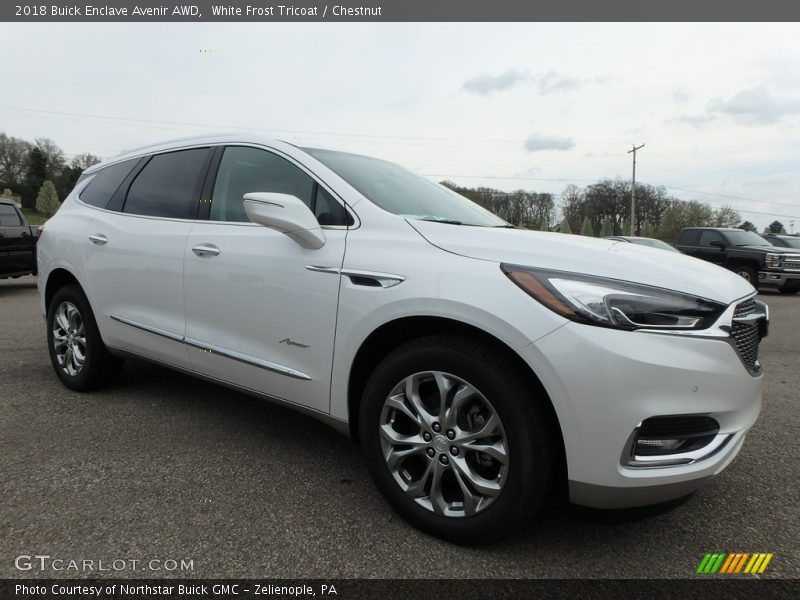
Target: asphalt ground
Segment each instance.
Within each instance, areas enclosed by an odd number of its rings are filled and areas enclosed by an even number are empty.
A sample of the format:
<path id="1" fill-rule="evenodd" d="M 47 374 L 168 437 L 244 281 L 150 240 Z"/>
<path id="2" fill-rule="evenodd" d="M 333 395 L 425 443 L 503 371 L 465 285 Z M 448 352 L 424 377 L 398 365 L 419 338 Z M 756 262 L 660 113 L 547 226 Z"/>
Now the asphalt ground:
<path id="1" fill-rule="evenodd" d="M 629 515 L 620 520 L 559 507 L 549 509 L 528 528 L 488 547 L 466 548 L 442 542 L 410 527 L 394 514 L 373 487 L 356 443 L 318 422 L 284 408 L 156 366 L 128 361 L 118 384 L 90 394 L 73 393 L 61 385 L 49 363 L 34 277 L 0 281 L 0 577 L 114 577 L 461 578 L 596 578 L 691 578 L 706 551 L 773 552 L 774 557 L 763 577 L 800 577 L 800 472 L 798 397 L 800 382 L 800 297 L 762 293 L 771 310 L 771 335 L 762 343 L 761 358 L 765 368 L 763 412 L 737 460 L 705 489 L 672 510 L 651 516 Z M 14 557 L 39 554 L 67 560 L 159 560 L 160 569 L 96 572 L 17 570 Z M 166 570 L 179 560 L 192 560 L 192 571 Z"/>

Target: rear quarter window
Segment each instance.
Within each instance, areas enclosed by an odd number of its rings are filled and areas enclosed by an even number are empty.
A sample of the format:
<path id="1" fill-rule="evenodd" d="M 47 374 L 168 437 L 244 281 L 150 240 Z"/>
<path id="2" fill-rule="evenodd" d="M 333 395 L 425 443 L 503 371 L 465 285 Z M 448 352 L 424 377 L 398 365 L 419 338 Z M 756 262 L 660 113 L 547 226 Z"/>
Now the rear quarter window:
<path id="1" fill-rule="evenodd" d="M 101 208 L 105 208 L 116 191 L 140 159 L 133 159 L 105 167 L 97 172 L 89 184 L 80 194 L 80 200 L 87 204 Z"/>
<path id="2" fill-rule="evenodd" d="M 688 230 L 682 232 L 679 236 L 679 244 L 691 246 L 695 246 L 699 245 L 700 235 L 701 237 L 702 230 Z"/>

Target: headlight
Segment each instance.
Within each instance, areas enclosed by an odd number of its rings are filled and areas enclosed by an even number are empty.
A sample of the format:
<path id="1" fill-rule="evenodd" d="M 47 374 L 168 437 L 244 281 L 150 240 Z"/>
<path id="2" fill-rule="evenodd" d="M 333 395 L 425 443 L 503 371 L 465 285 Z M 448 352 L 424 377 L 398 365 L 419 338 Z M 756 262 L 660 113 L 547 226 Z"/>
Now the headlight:
<path id="1" fill-rule="evenodd" d="M 726 308 L 724 304 L 660 288 L 586 275 L 530 268 L 516 265 L 502 264 L 501 269 L 517 285 L 536 300 L 562 316 L 580 323 L 627 330 L 646 329 L 679 330 L 693 330 L 707 328 L 715 322 Z"/>
<path id="2" fill-rule="evenodd" d="M 768 268 L 778 268 L 780 265 L 781 255 L 777 254 L 767 253 L 765 260 L 765 266 Z"/>

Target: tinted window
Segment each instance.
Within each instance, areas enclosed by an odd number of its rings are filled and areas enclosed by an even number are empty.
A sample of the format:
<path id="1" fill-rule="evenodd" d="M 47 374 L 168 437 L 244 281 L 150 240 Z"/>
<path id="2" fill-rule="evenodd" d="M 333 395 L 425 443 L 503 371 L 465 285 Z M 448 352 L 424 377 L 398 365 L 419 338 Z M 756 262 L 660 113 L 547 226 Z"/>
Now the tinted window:
<path id="1" fill-rule="evenodd" d="M 680 236 L 680 243 L 693 246 L 698 245 L 701 231 L 699 230 L 688 230 L 683 232 Z"/>
<path id="2" fill-rule="evenodd" d="M 267 151 L 246 147 L 227 147 L 224 152 L 214 185 L 209 220 L 241 222 L 249 221 L 243 207 L 243 195 L 252 192 L 271 192 L 291 194 L 303 201 L 309 208 L 313 208 L 314 181 L 311 177 L 288 161 Z"/>
<path id="3" fill-rule="evenodd" d="M 700 238 L 699 245 L 707 247 L 711 246 L 712 242 L 717 242 L 724 243 L 724 240 L 722 236 L 719 232 L 711 230 L 705 230 L 701 232 Z"/>
<path id="4" fill-rule="evenodd" d="M 0 204 L 0 226 L 5 227 L 18 227 L 22 225 L 21 220 L 14 206 L 6 204 Z"/>
<path id="5" fill-rule="evenodd" d="M 343 205 L 336 200 L 321 186 L 317 186 L 317 191 L 315 197 L 314 212 L 320 225 L 353 225 L 352 219 L 345 209 Z"/>
<path id="6" fill-rule="evenodd" d="M 205 161 L 209 150 L 204 148 L 187 150 L 156 155 L 151 158 L 143 169 L 135 178 L 128 192 L 123 210 L 127 213 L 176 218 L 193 218 L 195 214 L 195 201 L 199 194 Z"/>
<path id="7" fill-rule="evenodd" d="M 139 159 L 134 159 L 109 166 L 104 168 L 93 174 L 93 179 L 81 193 L 80 198 L 83 202 L 98 207 L 105 208 L 113 195 L 130 172 L 137 163 Z M 81 176 L 80 182 L 85 176 Z"/>

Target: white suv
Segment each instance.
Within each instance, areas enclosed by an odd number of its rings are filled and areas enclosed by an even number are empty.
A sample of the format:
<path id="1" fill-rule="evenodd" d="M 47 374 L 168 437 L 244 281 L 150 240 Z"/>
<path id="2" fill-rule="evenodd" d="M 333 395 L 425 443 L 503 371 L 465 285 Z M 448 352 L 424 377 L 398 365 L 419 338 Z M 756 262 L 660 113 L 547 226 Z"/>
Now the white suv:
<path id="1" fill-rule="evenodd" d="M 139 149 L 87 170 L 46 228 L 38 245 L 39 286 L 53 368 L 66 386 L 80 391 L 108 383 L 128 356 L 146 359 L 302 410 L 359 440 L 376 483 L 393 507 L 412 524 L 457 543 L 489 542 L 523 524 L 558 486 L 567 483 L 571 502 L 591 507 L 620 508 L 657 503 L 689 495 L 734 459 L 760 410 L 761 371 L 756 352 L 767 327 L 767 311 L 748 282 L 726 270 L 689 257 L 626 243 L 517 229 L 463 197 L 391 163 L 359 155 L 308 148 L 246 135 L 186 139 Z"/>

